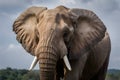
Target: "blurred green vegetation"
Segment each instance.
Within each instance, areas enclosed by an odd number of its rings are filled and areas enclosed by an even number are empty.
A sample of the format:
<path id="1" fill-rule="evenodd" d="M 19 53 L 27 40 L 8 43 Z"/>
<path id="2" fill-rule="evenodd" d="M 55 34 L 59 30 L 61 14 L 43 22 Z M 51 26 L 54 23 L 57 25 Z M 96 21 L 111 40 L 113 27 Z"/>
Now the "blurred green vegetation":
<path id="1" fill-rule="evenodd" d="M 111 69 L 109 70 L 108 70 L 106 78 L 106 80 L 120 80 L 120 70 L 115 69 Z"/>
<path id="2" fill-rule="evenodd" d="M 13 69 L 9 67 L 5 69 L 1 69 L 0 72 L 0 80 L 39 80 L 40 79 L 39 76 L 39 70 L 30 71 L 23 69 L 18 69 L 20 70 L 16 69 Z M 113 69 L 109 69 L 111 70 L 108 70 L 106 78 L 106 80 L 120 80 L 120 70 Z"/>
<path id="3" fill-rule="evenodd" d="M 15 69 L 12 69 L 8 67 L 9 68 L 3 69 L 1 69 L 0 72 L 0 80 L 39 80 L 39 71 L 35 70 L 34 71 L 30 71 L 23 69 L 19 70 Z"/>

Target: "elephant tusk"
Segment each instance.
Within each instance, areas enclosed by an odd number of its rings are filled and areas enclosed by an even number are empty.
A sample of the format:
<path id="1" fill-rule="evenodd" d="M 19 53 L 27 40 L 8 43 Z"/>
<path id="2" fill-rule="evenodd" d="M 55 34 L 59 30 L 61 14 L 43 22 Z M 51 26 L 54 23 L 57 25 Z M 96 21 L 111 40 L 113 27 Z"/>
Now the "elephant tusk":
<path id="1" fill-rule="evenodd" d="M 63 58 L 64 61 L 66 66 L 68 69 L 69 70 L 71 71 L 72 70 L 70 64 L 68 60 L 67 56 L 66 54 Z"/>
<path id="2" fill-rule="evenodd" d="M 35 56 L 33 61 L 29 69 L 30 72 L 36 65 L 38 61 L 36 56 Z"/>

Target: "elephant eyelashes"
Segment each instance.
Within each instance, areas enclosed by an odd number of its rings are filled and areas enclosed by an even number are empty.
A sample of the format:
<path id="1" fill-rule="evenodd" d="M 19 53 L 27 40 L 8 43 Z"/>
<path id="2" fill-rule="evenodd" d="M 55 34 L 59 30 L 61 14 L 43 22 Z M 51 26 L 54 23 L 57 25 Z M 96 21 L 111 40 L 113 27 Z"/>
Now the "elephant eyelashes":
<path id="1" fill-rule="evenodd" d="M 70 33 L 70 31 L 66 26 L 63 31 L 63 36 L 65 43 L 68 42 L 68 37 Z"/>
<path id="2" fill-rule="evenodd" d="M 66 31 L 63 36 L 64 40 L 67 41 L 69 41 L 67 39 L 68 33 Z"/>

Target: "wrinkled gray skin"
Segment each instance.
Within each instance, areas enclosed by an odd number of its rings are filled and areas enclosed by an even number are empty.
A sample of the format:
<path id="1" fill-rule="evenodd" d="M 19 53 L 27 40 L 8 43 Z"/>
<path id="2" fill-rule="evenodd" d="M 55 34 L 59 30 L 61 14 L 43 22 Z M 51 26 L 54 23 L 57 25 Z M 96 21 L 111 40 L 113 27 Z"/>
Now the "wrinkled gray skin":
<path id="1" fill-rule="evenodd" d="M 75 8 L 76 9 L 70 9 L 63 6 L 59 6 L 54 9 L 48 9 L 44 7 L 37 7 L 33 6 L 35 7 L 31 7 L 21 14 L 15 21 L 13 25 L 13 30 L 17 35 L 17 41 L 21 43 L 25 50 L 34 56 L 37 56 L 39 62 L 40 70 L 40 80 L 60 80 L 61 77 L 65 80 L 105 80 L 105 77 L 108 65 L 109 58 L 111 45 L 110 46 L 110 41 L 109 36 L 106 30 L 106 28 L 102 21 L 98 18 L 96 14 L 91 11 L 83 9 L 79 9 Z M 69 59 L 72 69 L 73 70 L 69 71 L 64 64 L 63 60 L 62 58 L 66 55 L 67 55 Z"/>

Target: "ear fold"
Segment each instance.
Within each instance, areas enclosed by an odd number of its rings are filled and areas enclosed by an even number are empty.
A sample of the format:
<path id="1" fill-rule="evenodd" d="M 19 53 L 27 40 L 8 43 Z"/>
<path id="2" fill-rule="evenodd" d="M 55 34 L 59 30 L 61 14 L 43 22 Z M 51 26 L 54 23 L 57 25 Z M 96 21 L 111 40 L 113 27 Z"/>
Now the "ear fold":
<path id="1" fill-rule="evenodd" d="M 42 13 L 43 11 L 47 9 L 48 8 L 42 7 L 31 7 L 29 8 L 18 17 L 15 21 L 13 25 L 13 31 L 17 34 L 16 38 L 17 37 L 18 42 L 20 42 L 27 52 L 32 53 L 30 54 L 35 55 L 33 54 L 36 47 L 38 43 L 39 39 L 36 35 L 37 35 L 36 32 L 37 31 L 36 27 L 38 23 L 38 18 L 37 20 L 38 15 Z"/>
<path id="2" fill-rule="evenodd" d="M 69 43 L 71 43 L 70 51 L 71 49 L 70 54 L 71 56 L 72 54 L 72 58 L 76 58 L 80 56 L 77 55 L 81 55 L 88 51 L 92 48 L 103 39 L 104 35 L 105 37 L 106 28 L 102 21 L 98 18 L 96 14 L 91 11 L 82 9 L 72 9 L 71 8 L 70 13 L 72 16 L 72 20 L 73 18 L 75 23 L 73 24 L 76 25 L 75 29 L 74 36 L 73 40 Z"/>

